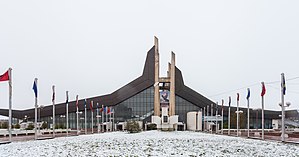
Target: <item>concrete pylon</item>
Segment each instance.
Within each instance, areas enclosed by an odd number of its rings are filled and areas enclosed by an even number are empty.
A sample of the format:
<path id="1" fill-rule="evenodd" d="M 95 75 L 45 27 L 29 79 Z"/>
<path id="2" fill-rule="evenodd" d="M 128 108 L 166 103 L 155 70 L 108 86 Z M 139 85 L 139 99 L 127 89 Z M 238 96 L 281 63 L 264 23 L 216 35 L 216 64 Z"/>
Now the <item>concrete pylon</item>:
<path id="1" fill-rule="evenodd" d="M 172 51 L 171 54 L 171 59 L 170 74 L 170 106 L 169 115 L 171 116 L 175 115 L 175 55 Z"/>
<path id="2" fill-rule="evenodd" d="M 160 101 L 159 84 L 159 48 L 158 39 L 155 35 L 154 39 L 155 49 L 155 74 L 154 81 L 155 79 L 154 88 L 154 115 L 156 116 L 160 116 Z"/>

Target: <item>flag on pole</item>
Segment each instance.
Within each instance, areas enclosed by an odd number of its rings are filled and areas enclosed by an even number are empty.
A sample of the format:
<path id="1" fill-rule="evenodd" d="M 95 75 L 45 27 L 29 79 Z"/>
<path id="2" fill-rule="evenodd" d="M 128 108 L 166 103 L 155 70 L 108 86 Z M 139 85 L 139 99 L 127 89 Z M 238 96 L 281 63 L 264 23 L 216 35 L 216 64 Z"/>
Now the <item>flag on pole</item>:
<path id="1" fill-rule="evenodd" d="M 266 91 L 265 85 L 263 81 L 261 84 L 262 84 L 262 89 L 261 96 L 263 97 L 265 95 Z"/>
<path id="2" fill-rule="evenodd" d="M 103 112 L 106 113 L 107 109 L 106 110 L 107 107 L 108 106 L 104 107 L 103 108 Z"/>
<path id="3" fill-rule="evenodd" d="M 54 102 L 55 98 L 55 86 L 53 84 L 52 88 L 53 92 L 52 97 L 52 102 Z"/>
<path id="4" fill-rule="evenodd" d="M 237 93 L 237 101 L 239 101 L 239 93 Z"/>
<path id="5" fill-rule="evenodd" d="M 101 112 L 105 111 L 104 110 L 103 104 L 101 108 L 100 111 Z"/>
<path id="6" fill-rule="evenodd" d="M 90 101 L 90 109 L 93 113 L 93 101 Z"/>
<path id="7" fill-rule="evenodd" d="M 222 98 L 222 109 L 223 111 L 224 100 Z"/>
<path id="8" fill-rule="evenodd" d="M 106 113 L 109 114 L 110 112 L 110 107 L 106 106 Z"/>
<path id="9" fill-rule="evenodd" d="M 231 104 L 231 96 L 229 96 L 229 104 L 228 102 L 230 108 Z"/>
<path id="10" fill-rule="evenodd" d="M 247 88 L 247 92 L 248 91 L 246 99 L 248 100 L 250 97 L 250 88 Z"/>
<path id="11" fill-rule="evenodd" d="M 66 105 L 68 103 L 69 99 L 68 91 L 66 91 Z"/>
<path id="12" fill-rule="evenodd" d="M 78 108 L 78 104 L 79 100 L 78 99 L 78 95 L 76 95 L 76 108 Z"/>
<path id="13" fill-rule="evenodd" d="M 283 91 L 283 95 L 287 94 L 286 93 L 286 87 L 285 78 L 283 74 L 281 85 L 282 91 Z"/>
<path id="14" fill-rule="evenodd" d="M 86 99 L 84 99 L 84 106 L 86 109 Z"/>
<path id="15" fill-rule="evenodd" d="M 2 75 L 0 75 L 0 81 L 8 81 L 10 79 L 9 74 L 9 70 L 7 71 Z"/>
<path id="16" fill-rule="evenodd" d="M 35 94 L 36 99 L 38 95 L 37 91 L 38 92 L 36 80 L 38 79 L 35 79 L 33 84 L 33 88 L 32 88 Z"/>
<path id="17" fill-rule="evenodd" d="M 110 107 L 107 107 L 107 114 L 110 114 L 111 110 L 110 111 Z"/>

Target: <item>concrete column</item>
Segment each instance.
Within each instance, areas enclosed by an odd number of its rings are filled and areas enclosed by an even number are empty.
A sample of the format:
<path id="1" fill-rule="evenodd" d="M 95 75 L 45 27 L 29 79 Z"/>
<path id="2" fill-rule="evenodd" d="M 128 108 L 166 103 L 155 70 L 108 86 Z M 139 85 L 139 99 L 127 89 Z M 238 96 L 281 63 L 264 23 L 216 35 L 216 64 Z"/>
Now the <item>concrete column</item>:
<path id="1" fill-rule="evenodd" d="M 171 53 L 171 61 L 170 76 L 170 116 L 176 115 L 175 114 L 175 55 L 172 51 Z"/>
<path id="2" fill-rule="evenodd" d="M 158 39 L 157 37 L 153 37 L 156 39 L 154 39 L 155 49 L 155 75 L 154 92 L 154 115 L 156 116 L 160 116 L 160 101 L 159 84 L 159 50 Z"/>

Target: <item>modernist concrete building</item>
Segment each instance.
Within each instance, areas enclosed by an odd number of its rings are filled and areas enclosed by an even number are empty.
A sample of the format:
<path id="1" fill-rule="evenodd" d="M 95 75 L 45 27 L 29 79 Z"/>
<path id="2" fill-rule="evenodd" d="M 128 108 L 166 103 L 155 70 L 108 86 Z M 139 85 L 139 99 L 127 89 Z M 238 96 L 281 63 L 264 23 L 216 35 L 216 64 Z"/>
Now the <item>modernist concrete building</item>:
<path id="1" fill-rule="evenodd" d="M 179 124 L 187 124 L 187 112 L 202 111 L 205 107 L 205 112 L 201 115 L 211 115 L 211 103 L 214 107 L 212 115 L 216 115 L 216 104 L 212 101 L 199 93 L 193 90 L 184 83 L 182 72 L 175 65 L 175 55 L 172 51 L 172 57 L 168 67 L 168 72 L 166 77 L 159 77 L 159 48 L 158 39 L 155 37 L 155 44 L 147 53 L 146 59 L 142 75 L 137 78 L 126 85 L 111 93 L 111 94 L 87 98 L 86 99 L 88 105 L 92 100 L 95 104 L 99 104 L 98 109 L 103 105 L 113 108 L 114 112 L 114 119 L 115 123 L 126 122 L 124 121 L 132 120 L 143 121 L 143 126 L 147 123 L 156 123 L 158 128 L 166 128 L 173 129 Z M 24 110 L 13 110 L 12 115 L 15 120 L 24 120 L 24 118 L 34 121 L 34 108 L 30 109 Z M 56 108 L 56 124 L 59 125 L 64 124 L 65 126 L 66 104 L 64 103 L 55 104 Z M 53 106 L 44 104 L 44 108 L 40 110 L 41 121 L 46 121 L 49 125 L 52 124 L 52 114 Z M 261 112 L 254 111 L 250 108 L 250 128 L 261 128 Z M 272 119 L 279 119 L 280 111 L 275 111 L 265 110 L 265 128 L 272 128 Z M 69 128 L 76 129 L 76 108 L 75 101 L 69 103 Z M 79 102 L 80 119 L 79 120 L 79 127 L 84 129 L 84 99 L 80 99 Z M 95 120 L 93 124 L 91 124 L 91 111 L 89 107 L 87 107 L 87 127 L 89 128 L 97 126 L 97 121 Z M 286 117 L 289 118 L 298 119 L 298 112 L 296 110 L 286 112 Z M 227 124 L 228 107 L 224 106 L 224 123 Z M 8 116 L 8 109 L 0 109 L 0 115 Z M 95 119 L 97 114 L 97 105 L 94 105 L 93 115 Z M 231 107 L 232 117 L 237 108 Z M 243 108 L 239 108 L 246 114 L 248 109 Z M 209 105 L 210 109 L 208 111 L 207 109 Z M 232 123 L 232 129 L 235 124 Z M 217 109 L 221 109 L 220 105 Z"/>

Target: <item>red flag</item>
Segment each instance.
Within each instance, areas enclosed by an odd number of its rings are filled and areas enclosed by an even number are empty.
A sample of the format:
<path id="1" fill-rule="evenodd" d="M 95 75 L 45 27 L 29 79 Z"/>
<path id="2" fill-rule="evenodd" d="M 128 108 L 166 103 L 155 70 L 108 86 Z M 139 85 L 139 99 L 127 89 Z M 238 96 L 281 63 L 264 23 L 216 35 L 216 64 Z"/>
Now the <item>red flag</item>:
<path id="1" fill-rule="evenodd" d="M 239 101 L 239 93 L 237 93 L 237 101 Z"/>
<path id="2" fill-rule="evenodd" d="M 79 99 L 78 101 L 78 95 L 76 95 L 76 108 L 78 108 L 78 103 Z"/>
<path id="3" fill-rule="evenodd" d="M 90 109 L 93 113 L 93 101 L 91 101 L 90 104 Z"/>
<path id="4" fill-rule="evenodd" d="M 261 94 L 262 98 L 266 93 L 266 90 L 264 82 L 260 83 L 262 84 L 262 90 Z"/>
<path id="5" fill-rule="evenodd" d="M 0 75 L 0 81 L 8 81 L 9 79 L 9 71 L 7 71 L 2 75 Z"/>
<path id="6" fill-rule="evenodd" d="M 107 114 L 111 113 L 110 112 L 110 107 L 106 107 L 109 108 L 107 110 Z"/>

